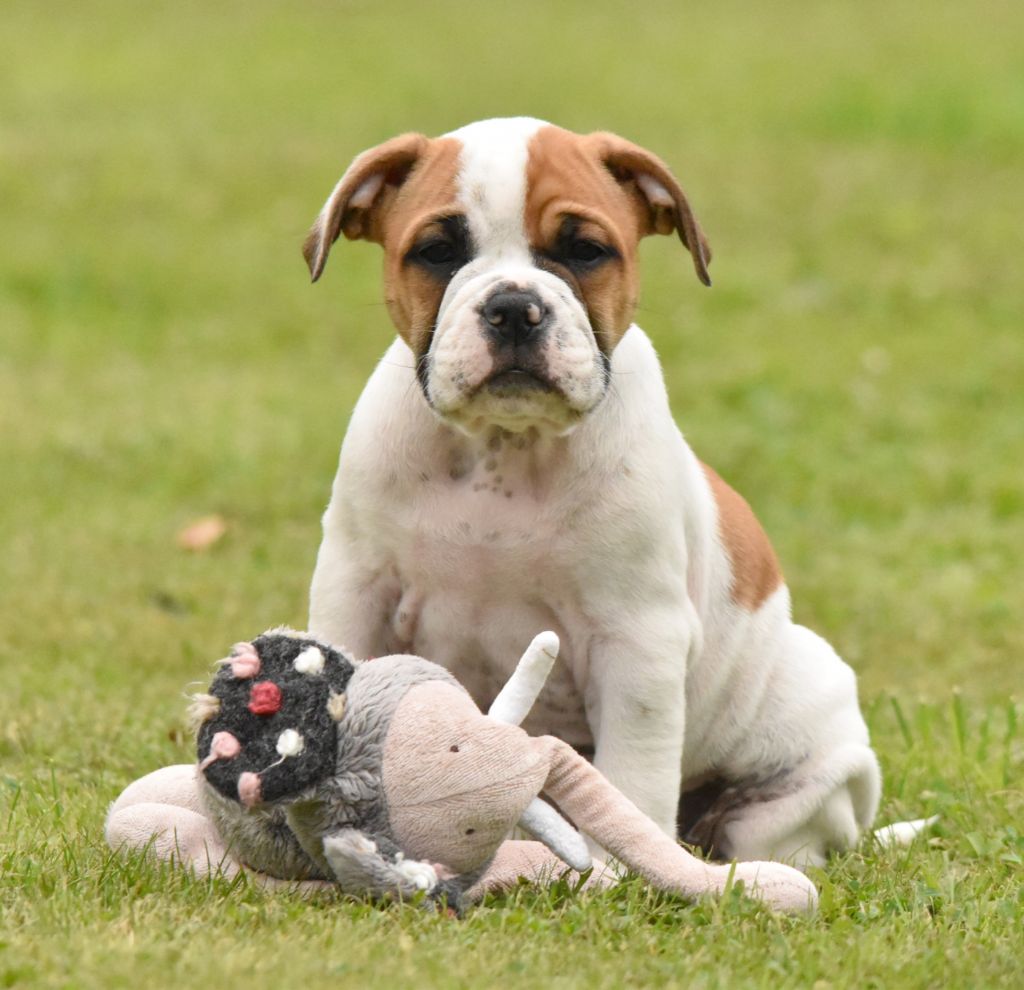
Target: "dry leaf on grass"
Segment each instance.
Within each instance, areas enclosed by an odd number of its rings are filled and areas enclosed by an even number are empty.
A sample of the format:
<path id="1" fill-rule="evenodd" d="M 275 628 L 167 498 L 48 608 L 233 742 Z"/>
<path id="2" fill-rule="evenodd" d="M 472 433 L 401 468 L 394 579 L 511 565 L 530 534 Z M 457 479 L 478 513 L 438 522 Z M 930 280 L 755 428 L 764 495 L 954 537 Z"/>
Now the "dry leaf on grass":
<path id="1" fill-rule="evenodd" d="M 226 531 L 228 525 L 222 516 L 215 514 L 197 519 L 191 522 L 179 531 L 177 535 L 177 544 L 183 549 L 191 551 L 201 551 L 206 550 L 222 538 Z"/>

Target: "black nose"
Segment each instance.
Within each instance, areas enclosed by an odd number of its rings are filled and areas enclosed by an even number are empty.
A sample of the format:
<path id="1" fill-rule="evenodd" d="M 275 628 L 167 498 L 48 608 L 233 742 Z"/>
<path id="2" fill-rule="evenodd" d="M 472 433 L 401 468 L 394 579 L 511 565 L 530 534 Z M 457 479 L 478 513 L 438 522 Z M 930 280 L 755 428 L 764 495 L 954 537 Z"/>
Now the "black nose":
<path id="1" fill-rule="evenodd" d="M 501 343 L 515 345 L 528 343 L 537 333 L 546 320 L 548 313 L 539 296 L 534 292 L 519 290 L 501 290 L 494 293 L 483 306 L 482 314 L 487 323 L 490 334 Z"/>

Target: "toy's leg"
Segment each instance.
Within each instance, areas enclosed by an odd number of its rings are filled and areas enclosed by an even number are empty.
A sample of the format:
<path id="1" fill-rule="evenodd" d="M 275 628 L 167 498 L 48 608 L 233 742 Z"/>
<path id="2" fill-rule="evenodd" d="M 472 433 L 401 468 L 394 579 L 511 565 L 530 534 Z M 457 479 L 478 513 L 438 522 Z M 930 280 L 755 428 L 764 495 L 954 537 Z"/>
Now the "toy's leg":
<path id="1" fill-rule="evenodd" d="M 527 840 L 507 840 L 502 844 L 484 875 L 466 894 L 467 903 L 478 900 L 489 893 L 500 893 L 511 889 L 524 879 L 541 887 L 565 876 L 575 882 L 580 876 L 556 856 L 543 843 Z M 616 877 L 596 863 L 594 870 L 584 885 L 584 889 L 609 886 L 615 882 Z"/>
<path id="2" fill-rule="evenodd" d="M 130 784 L 110 808 L 105 827 L 106 839 L 112 848 L 149 849 L 158 859 L 172 860 L 189 867 L 199 874 L 219 872 L 232 877 L 240 867 L 228 854 L 212 823 L 203 813 L 193 765 L 175 765 L 158 770 Z"/>
<path id="3" fill-rule="evenodd" d="M 128 807 L 144 803 L 157 803 L 175 806 L 201 814 L 203 810 L 196 777 L 197 767 L 193 764 L 164 767 L 135 781 L 128 786 L 111 806 L 109 814 L 112 815 Z"/>
<path id="4" fill-rule="evenodd" d="M 809 880 L 796 870 L 780 863 L 759 862 L 724 865 L 705 863 L 680 846 L 568 745 L 552 736 L 537 740 L 548 748 L 551 769 L 544 790 L 578 825 L 625 865 L 661 889 L 692 898 L 724 892 L 734 880 L 742 880 L 751 894 L 777 909 L 800 912 L 812 909 L 817 900 L 816 890 Z"/>
<path id="5" fill-rule="evenodd" d="M 190 764 L 162 768 L 130 784 L 111 807 L 106 820 L 105 833 L 108 844 L 115 849 L 147 850 L 157 858 L 184 866 L 201 876 L 216 873 L 232 878 L 242 869 L 257 883 L 268 888 L 285 888 L 311 892 L 332 886 L 318 881 L 285 881 L 246 869 L 233 858 L 226 848 L 213 823 L 204 812 L 196 778 L 197 766 Z"/>

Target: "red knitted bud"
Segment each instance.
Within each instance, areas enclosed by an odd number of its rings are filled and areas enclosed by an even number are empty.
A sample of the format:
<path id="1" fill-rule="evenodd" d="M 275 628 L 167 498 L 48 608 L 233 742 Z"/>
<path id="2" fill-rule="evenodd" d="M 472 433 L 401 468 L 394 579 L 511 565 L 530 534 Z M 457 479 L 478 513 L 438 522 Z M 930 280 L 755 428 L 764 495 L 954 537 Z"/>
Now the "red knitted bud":
<path id="1" fill-rule="evenodd" d="M 272 715 L 280 710 L 282 703 L 282 694 L 280 688 L 274 683 L 270 681 L 261 681 L 252 685 L 248 709 L 254 714 L 260 716 Z"/>

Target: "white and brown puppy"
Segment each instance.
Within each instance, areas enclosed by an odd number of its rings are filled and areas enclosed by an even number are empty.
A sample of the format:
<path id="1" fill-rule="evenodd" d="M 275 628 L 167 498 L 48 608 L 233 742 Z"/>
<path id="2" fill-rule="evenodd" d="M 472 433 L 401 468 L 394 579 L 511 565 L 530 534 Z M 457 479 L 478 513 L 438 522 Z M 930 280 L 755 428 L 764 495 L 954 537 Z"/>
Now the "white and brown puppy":
<path id="1" fill-rule="evenodd" d="M 526 641 L 540 628 L 558 631 L 563 658 L 528 721 L 530 732 L 555 734 L 582 749 L 593 746 L 596 765 L 664 829 L 728 858 L 790 858 L 799 864 L 820 863 L 830 850 L 849 847 L 875 816 L 881 778 L 858 705 L 854 673 L 820 637 L 791 621 L 789 597 L 771 546 L 747 504 L 691 452 L 672 418 L 657 356 L 641 328 L 631 324 L 637 293 L 636 247 L 645 234 L 678 232 L 705 284 L 710 251 L 676 178 L 656 156 L 610 133 L 578 135 L 531 118 L 477 122 L 436 140 L 409 133 L 359 155 L 333 191 L 307 239 L 305 253 L 315 280 L 339 234 L 384 246 L 386 302 L 398 333 L 354 410 L 342 450 L 311 591 L 310 631 L 365 656 L 412 651 L 444 665 L 486 706 L 509 676 Z"/>

